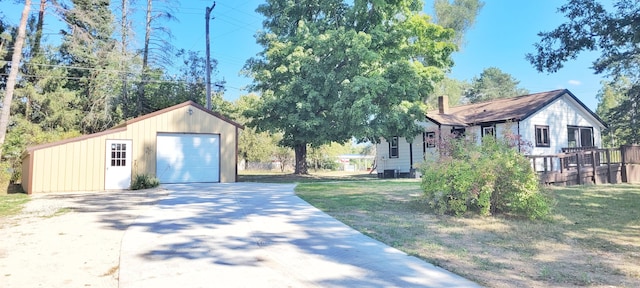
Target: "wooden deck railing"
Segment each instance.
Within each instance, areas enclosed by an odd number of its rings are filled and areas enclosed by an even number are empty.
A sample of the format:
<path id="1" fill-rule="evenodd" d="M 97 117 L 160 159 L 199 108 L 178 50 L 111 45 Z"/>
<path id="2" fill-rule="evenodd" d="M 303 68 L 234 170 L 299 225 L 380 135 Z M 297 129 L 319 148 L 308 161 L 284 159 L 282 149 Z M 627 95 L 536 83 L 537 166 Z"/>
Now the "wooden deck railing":
<path id="1" fill-rule="evenodd" d="M 640 164 L 640 146 L 626 145 L 619 148 L 607 149 L 599 149 L 594 147 L 566 148 L 562 149 L 563 153 L 551 155 L 528 155 L 534 171 L 538 172 L 541 182 L 548 184 L 555 184 L 559 183 L 563 185 L 594 183 L 598 184 L 603 183 L 635 182 L 640 181 L 640 169 L 629 166 L 632 165 Z"/>

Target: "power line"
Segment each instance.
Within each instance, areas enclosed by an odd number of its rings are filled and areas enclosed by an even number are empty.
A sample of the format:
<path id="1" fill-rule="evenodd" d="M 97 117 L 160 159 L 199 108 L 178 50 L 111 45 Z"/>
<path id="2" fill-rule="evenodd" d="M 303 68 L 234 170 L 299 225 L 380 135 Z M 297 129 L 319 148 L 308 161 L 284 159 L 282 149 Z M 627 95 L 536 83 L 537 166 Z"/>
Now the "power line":
<path id="1" fill-rule="evenodd" d="M 26 74 L 23 73 L 19 74 L 22 78 L 31 78 L 42 79 L 49 78 L 54 79 L 77 80 L 81 80 L 86 78 L 81 77 L 65 76 L 60 76 L 40 75 Z M 148 79 L 143 82 L 150 83 L 163 83 L 184 84 L 204 84 L 204 82 L 191 82 L 184 80 L 160 80 Z M 235 87 L 233 86 L 229 86 L 225 84 L 223 88 L 229 88 L 240 91 L 246 91 L 246 88 Z M 0 73 L 0 76 L 8 76 L 8 73 Z M 137 81 L 140 82 L 142 81 Z"/>

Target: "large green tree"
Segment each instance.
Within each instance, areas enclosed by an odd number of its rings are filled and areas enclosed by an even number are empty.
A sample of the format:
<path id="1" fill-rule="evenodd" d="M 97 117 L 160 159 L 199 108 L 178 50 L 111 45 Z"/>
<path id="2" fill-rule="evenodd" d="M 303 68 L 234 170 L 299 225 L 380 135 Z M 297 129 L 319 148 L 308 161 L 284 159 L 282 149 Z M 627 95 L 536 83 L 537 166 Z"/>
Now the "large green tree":
<path id="1" fill-rule="evenodd" d="M 470 84 L 466 81 L 458 80 L 451 78 L 447 77 L 436 84 L 434 91 L 432 95 L 436 96 L 440 96 L 445 95 L 448 99 L 449 105 L 454 106 L 465 104 L 468 101 L 465 97 L 465 93 L 471 88 Z M 430 110 L 438 106 L 437 97 L 430 97 L 426 100 L 428 105 Z"/>
<path id="2" fill-rule="evenodd" d="M 421 131 L 415 120 L 423 118 L 424 108 L 422 100 L 427 98 L 433 90 L 434 83 L 442 79 L 452 64 L 450 56 L 458 47 L 453 43 L 454 31 L 432 23 L 429 16 L 422 13 L 422 1 L 409 0 L 389 1 L 339 1 L 300 0 L 295 2 L 284 0 L 268 0 L 256 10 L 267 18 L 264 22 L 265 30 L 257 35 L 257 42 L 265 48 L 258 56 L 249 60 L 246 66 L 254 80 L 252 89 L 261 92 L 261 103 L 246 115 L 253 120 L 248 124 L 262 130 L 284 133 L 280 144 L 295 149 L 295 174 L 307 174 L 306 145 L 318 146 L 332 142 L 342 143 L 353 137 L 375 141 L 380 137 L 401 136 L 411 139 Z"/>
<path id="3" fill-rule="evenodd" d="M 504 98 L 512 97 L 529 93 L 526 89 L 520 88 L 518 87 L 519 81 L 509 74 L 504 72 L 498 68 L 494 67 L 490 67 L 485 69 L 479 76 L 473 78 L 469 89 L 465 92 L 465 96 L 469 102 L 474 103 Z"/>
<path id="4" fill-rule="evenodd" d="M 13 48 L 10 73 L 7 77 L 4 96 L 2 103 L 2 108 L 0 114 L 0 160 L 1 158 L 2 152 L 1 148 L 5 141 L 11 111 L 12 101 L 14 97 L 14 92 L 22 56 L 22 48 L 23 48 L 26 36 L 26 28 L 31 2 L 30 0 L 26 0 L 23 9 L 16 39 Z"/>
<path id="5" fill-rule="evenodd" d="M 464 37 L 468 30 L 472 28 L 485 2 L 477 0 L 435 0 L 433 3 L 433 10 L 435 23 L 444 27 L 455 30 L 455 43 L 461 47 L 465 45 Z M 454 79 L 447 76 L 445 79 L 436 84 L 433 96 L 439 96 L 446 95 L 450 105 L 454 106 L 466 103 L 464 94 L 469 88 L 469 82 Z M 430 97 L 424 100 L 432 107 L 436 107 L 437 103 L 437 97 Z"/>
<path id="6" fill-rule="evenodd" d="M 171 52 L 173 51 L 173 47 L 167 39 L 171 39 L 172 36 L 165 22 L 175 20 L 170 6 L 166 5 L 159 9 L 155 6 L 153 0 L 147 0 L 146 9 L 144 43 L 142 50 L 142 55 L 141 80 L 138 86 L 136 101 L 136 116 L 138 116 L 154 111 L 149 94 L 144 92 L 151 79 L 152 70 L 171 65 L 172 61 Z M 159 1 L 167 4 L 173 1 Z"/>
<path id="7" fill-rule="evenodd" d="M 435 0 L 433 4 L 436 23 L 446 28 L 451 28 L 456 32 L 455 39 L 456 43 L 460 46 L 462 46 L 464 42 L 464 35 L 475 23 L 477 16 L 484 5 L 484 2 L 477 0 Z"/>
<path id="8" fill-rule="evenodd" d="M 120 83 L 117 71 L 120 66 L 117 42 L 113 37 L 114 25 L 114 19 L 110 9 L 110 0 L 72 0 L 72 7 L 63 7 L 63 17 L 68 26 L 67 30 L 62 30 L 63 40 L 61 47 L 61 54 L 65 64 L 70 65 L 69 77 L 76 81 L 68 81 L 67 88 L 77 93 L 83 112 L 80 128 L 83 133 L 92 133 L 104 130 L 115 124 L 111 112 L 114 93 Z"/>
<path id="9" fill-rule="evenodd" d="M 562 68 L 564 63 L 577 58 L 581 51 L 597 51 L 601 54 L 593 63 L 592 67 L 595 73 L 610 76 L 615 79 L 625 77 L 630 81 L 631 85 L 625 92 L 627 97 L 611 111 L 617 115 L 625 117 L 612 121 L 626 123 L 628 131 L 620 141 L 628 143 L 640 143 L 640 15 L 640 6 L 636 0 L 622 0 L 612 1 L 612 9 L 595 0 L 570 0 L 559 8 L 559 12 L 564 14 L 567 21 L 551 31 L 538 33 L 541 38 L 539 43 L 535 44 L 536 51 L 527 55 L 528 59 L 538 71 L 555 72 Z"/>
<path id="10" fill-rule="evenodd" d="M 622 109 L 617 109 L 620 104 L 628 100 L 628 94 L 631 84 L 626 77 L 620 77 L 613 81 L 603 81 L 602 84 L 603 85 L 596 96 L 598 102 L 596 114 L 606 121 L 610 126 L 603 132 L 603 145 L 606 147 L 614 147 L 620 144 L 620 139 L 628 138 L 632 127 L 628 124 L 633 121 L 630 116 L 633 114 L 625 113 L 621 114 Z"/>
<path id="11" fill-rule="evenodd" d="M 241 133 L 238 145 L 239 155 L 244 161 L 246 170 L 249 162 L 266 162 L 272 160 L 277 151 L 277 142 L 281 138 L 266 131 L 258 132 L 255 127 L 245 127 Z M 250 110 L 259 100 L 259 96 L 253 94 L 241 95 L 233 104 L 234 110 L 230 116 L 241 123 L 245 123 L 249 121 L 243 115 L 244 111 Z"/>

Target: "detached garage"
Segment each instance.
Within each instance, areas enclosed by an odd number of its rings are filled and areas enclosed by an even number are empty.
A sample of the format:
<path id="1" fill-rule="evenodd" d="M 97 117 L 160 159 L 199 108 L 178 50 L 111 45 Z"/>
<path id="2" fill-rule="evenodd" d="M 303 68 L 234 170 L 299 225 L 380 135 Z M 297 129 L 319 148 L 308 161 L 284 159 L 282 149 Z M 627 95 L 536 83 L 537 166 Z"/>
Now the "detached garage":
<path id="1" fill-rule="evenodd" d="M 22 187 L 28 194 L 37 193 L 72 191 L 94 191 L 118 189 L 129 189 L 133 176 L 140 174 L 155 176 L 163 183 L 226 182 L 235 182 L 237 178 L 237 152 L 239 131 L 243 126 L 203 107 L 192 101 L 188 101 L 153 113 L 130 120 L 109 130 L 93 134 L 28 148 L 22 158 Z"/>

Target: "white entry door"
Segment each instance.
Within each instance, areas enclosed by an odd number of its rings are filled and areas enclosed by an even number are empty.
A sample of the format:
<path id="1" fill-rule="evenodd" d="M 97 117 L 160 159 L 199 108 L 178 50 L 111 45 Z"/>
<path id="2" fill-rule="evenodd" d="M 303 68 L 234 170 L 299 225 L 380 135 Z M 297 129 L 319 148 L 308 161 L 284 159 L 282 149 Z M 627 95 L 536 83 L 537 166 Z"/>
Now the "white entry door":
<path id="1" fill-rule="evenodd" d="M 220 182 L 220 135 L 216 134 L 190 134 L 168 133 L 159 133 L 157 136 L 157 153 L 156 174 L 161 183 L 186 183 L 209 182 Z"/>
<path id="2" fill-rule="evenodd" d="M 105 185 L 105 190 L 116 189 L 129 189 L 131 184 L 131 178 L 132 170 L 131 166 L 132 152 L 131 154 L 132 146 L 132 140 L 106 140 L 106 154 Z"/>

